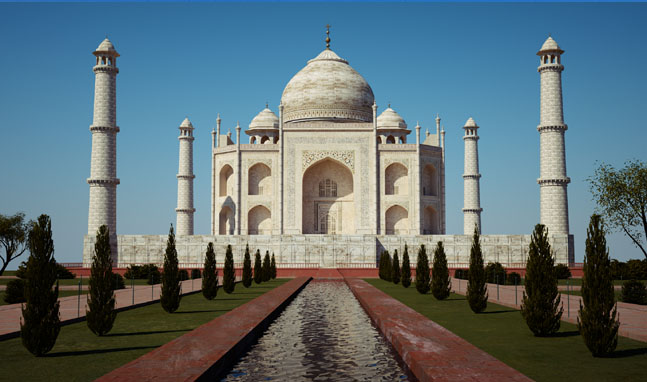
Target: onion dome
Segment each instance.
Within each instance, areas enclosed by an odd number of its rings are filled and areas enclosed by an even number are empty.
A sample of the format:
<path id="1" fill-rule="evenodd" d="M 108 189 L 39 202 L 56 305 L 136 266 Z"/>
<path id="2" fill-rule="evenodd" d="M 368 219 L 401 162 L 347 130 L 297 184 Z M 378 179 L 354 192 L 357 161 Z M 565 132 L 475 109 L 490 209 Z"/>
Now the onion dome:
<path id="1" fill-rule="evenodd" d="M 472 117 L 470 117 L 466 122 L 464 126 L 464 128 L 478 128 L 478 125 L 477 125 Z"/>
<path id="2" fill-rule="evenodd" d="M 537 54 L 538 55 L 542 55 L 543 53 L 550 52 L 557 52 L 560 54 L 564 53 L 564 52 L 558 45 L 554 39 L 553 40 L 551 36 L 549 36 L 545 42 L 543 44 L 540 50 Z"/>
<path id="3" fill-rule="evenodd" d="M 266 106 L 260 113 L 253 118 L 249 126 L 250 129 L 278 129 L 279 125 L 279 119 L 274 112 L 273 112 Z"/>
<path id="4" fill-rule="evenodd" d="M 109 53 L 117 57 L 119 56 L 114 46 L 111 41 L 107 38 L 105 38 L 100 44 L 97 48 L 94 53 Z"/>
<path id="5" fill-rule="evenodd" d="M 396 112 L 391 108 L 389 107 L 383 111 L 377 118 L 377 128 L 387 128 L 392 129 L 397 128 L 406 129 L 407 125 L 403 118 Z"/>
<path id="6" fill-rule="evenodd" d="M 330 49 L 326 49 L 315 58 L 308 61 L 307 65 L 296 74 L 287 84 L 282 95 L 281 102 L 284 106 L 283 113 L 284 122 L 312 120 L 329 120 L 359 122 L 371 122 L 373 117 L 372 106 L 374 102 L 374 94 L 366 80 L 343 59 Z"/>
<path id="7" fill-rule="evenodd" d="M 188 118 L 188 117 L 184 119 L 180 126 L 181 129 L 194 129 L 193 125 L 192 124 Z"/>

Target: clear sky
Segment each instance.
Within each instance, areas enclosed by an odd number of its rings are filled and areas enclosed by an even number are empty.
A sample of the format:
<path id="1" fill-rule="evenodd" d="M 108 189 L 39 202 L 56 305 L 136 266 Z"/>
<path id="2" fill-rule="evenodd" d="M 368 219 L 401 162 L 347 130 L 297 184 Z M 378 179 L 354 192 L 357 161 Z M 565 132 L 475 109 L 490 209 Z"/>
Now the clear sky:
<path id="1" fill-rule="evenodd" d="M 0 213 L 11 214 L 22 210 L 31 219 L 44 212 L 52 218 L 57 261 L 81 262 L 83 236 L 87 231 L 91 137 L 94 80 L 92 52 L 107 34 L 120 53 L 117 91 L 118 149 L 118 234 L 165 234 L 175 219 L 179 125 L 187 115 L 196 127 L 194 143 L 196 234 L 210 233 L 210 133 L 220 112 L 225 133 L 238 122 L 245 128 L 267 102 L 276 113 L 284 86 L 307 62 L 325 48 L 325 24 L 331 23 L 331 48 L 366 78 L 374 91 L 380 111 L 389 103 L 413 127 L 418 122 L 433 132 L 435 113 L 439 113 L 446 131 L 447 234 L 462 234 L 463 173 L 463 125 L 470 115 L 479 123 L 482 220 L 484 234 L 528 234 L 539 220 L 539 132 L 539 81 L 537 52 L 549 33 L 566 52 L 562 58 L 566 138 L 571 232 L 575 235 L 576 261 L 582 261 L 588 220 L 594 209 L 586 178 L 592 175 L 598 160 L 620 167 L 628 159 L 647 160 L 647 127 L 643 114 L 647 104 L 647 43 L 647 4 L 525 3 L 521 4 L 347 3 L 304 3 L 43 4 L 0 4 L 0 153 L 2 160 Z M 641 252 L 619 233 L 608 237 L 611 256 L 619 259 L 642 258 Z"/>

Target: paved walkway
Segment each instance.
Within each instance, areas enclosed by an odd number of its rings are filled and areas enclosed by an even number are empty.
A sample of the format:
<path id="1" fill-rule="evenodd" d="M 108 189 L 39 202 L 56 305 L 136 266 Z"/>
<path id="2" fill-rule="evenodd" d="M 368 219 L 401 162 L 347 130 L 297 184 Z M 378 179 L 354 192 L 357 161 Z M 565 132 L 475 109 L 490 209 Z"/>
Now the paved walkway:
<path id="1" fill-rule="evenodd" d="M 134 290 L 130 288 L 115 291 L 116 301 L 115 307 L 119 309 L 148 304 L 159 300 L 161 292 L 161 284 L 157 284 L 152 286 L 148 285 L 139 286 L 135 286 Z M 0 339 L 19 336 L 20 326 L 20 320 L 22 316 L 21 304 L 12 304 L 0 306 Z M 59 299 L 60 303 L 60 319 L 62 323 L 68 321 L 77 320 L 85 315 L 87 303 L 87 295 L 81 295 L 80 300 L 78 296 L 64 297 Z M 182 282 L 182 293 L 185 294 L 195 291 L 201 290 L 201 279 L 194 280 L 187 280 Z M 218 285 L 222 285 L 221 279 Z"/>
<path id="2" fill-rule="evenodd" d="M 620 322 L 619 335 L 641 341 L 647 342 L 647 306 L 618 302 L 617 307 Z M 524 288 L 521 286 L 509 286 L 499 285 L 497 294 L 497 284 L 488 284 L 488 301 L 499 304 L 519 309 L 522 301 Z M 561 299 L 564 310 L 562 320 L 576 324 L 581 297 L 574 295 L 568 295 L 561 293 Z M 467 287 L 467 280 L 461 280 L 452 278 L 452 290 L 457 293 L 465 295 Z"/>

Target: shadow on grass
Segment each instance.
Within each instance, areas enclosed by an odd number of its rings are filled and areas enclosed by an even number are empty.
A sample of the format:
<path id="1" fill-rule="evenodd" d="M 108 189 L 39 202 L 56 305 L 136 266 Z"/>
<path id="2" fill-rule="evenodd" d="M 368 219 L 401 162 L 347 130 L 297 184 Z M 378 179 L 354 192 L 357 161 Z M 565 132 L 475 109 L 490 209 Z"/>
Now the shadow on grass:
<path id="1" fill-rule="evenodd" d="M 45 357 L 58 357 L 75 356 L 95 354 L 101 354 L 118 352 L 134 350 L 151 349 L 157 348 L 159 346 L 140 346 L 136 347 L 129 347 L 106 349 L 99 349 L 83 351 L 75 351 L 61 352 L 46 354 Z"/>
<path id="2" fill-rule="evenodd" d="M 488 311 L 484 311 L 479 314 L 495 314 L 504 313 L 519 312 L 516 310 L 512 310 L 512 309 L 510 310 L 504 310 Z"/>
<path id="3" fill-rule="evenodd" d="M 634 349 L 630 349 L 615 351 L 605 358 L 623 358 L 643 355 L 647 354 L 647 348 L 636 348 Z"/>
<path id="4" fill-rule="evenodd" d="M 171 330 L 149 331 L 136 332 L 124 333 L 113 333 L 107 334 L 103 337 L 111 337 L 130 336 L 141 335 L 158 334 L 165 333 L 186 332 L 193 330 L 191 329 L 181 329 L 177 330 Z"/>
<path id="5" fill-rule="evenodd" d="M 213 310 L 202 310 L 182 311 L 177 311 L 173 313 L 176 314 L 186 314 L 201 313 L 205 313 L 214 312 L 212 313 L 219 312 L 227 312 L 232 310 L 230 309 L 215 309 Z"/>
<path id="6" fill-rule="evenodd" d="M 466 301 L 466 298 L 462 297 L 464 298 L 448 298 L 442 301 Z"/>
<path id="7" fill-rule="evenodd" d="M 553 338 L 561 338 L 568 337 L 579 336 L 580 335 L 579 331 L 575 330 L 576 331 L 572 331 L 558 332 L 548 336 L 546 337 Z"/>

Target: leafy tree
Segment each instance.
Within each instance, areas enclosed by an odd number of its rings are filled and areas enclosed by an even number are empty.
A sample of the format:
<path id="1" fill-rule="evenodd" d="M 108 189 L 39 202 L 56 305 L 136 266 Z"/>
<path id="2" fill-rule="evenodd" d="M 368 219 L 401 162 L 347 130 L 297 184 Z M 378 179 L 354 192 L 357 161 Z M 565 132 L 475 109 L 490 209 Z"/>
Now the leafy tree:
<path id="1" fill-rule="evenodd" d="M 485 268 L 486 282 L 495 284 L 504 285 L 506 277 L 506 272 L 502 265 L 498 262 L 493 263 L 488 263 Z"/>
<path id="2" fill-rule="evenodd" d="M 270 280 L 271 278 L 271 268 L 269 252 L 267 250 L 263 260 L 262 267 L 262 281 L 265 282 Z"/>
<path id="3" fill-rule="evenodd" d="M 110 243 L 109 228 L 105 225 L 101 225 L 97 232 L 91 268 L 91 276 L 89 280 L 89 292 L 86 313 L 86 321 L 89 328 L 93 333 L 99 336 L 105 335 L 112 329 L 117 313 L 115 309 L 114 281 L 115 281 L 112 270 L 112 259 Z"/>
<path id="4" fill-rule="evenodd" d="M 230 294 L 234 292 L 235 286 L 235 272 L 233 256 L 231 245 L 228 245 L 227 247 L 223 272 L 223 289 L 226 293 Z"/>
<path id="5" fill-rule="evenodd" d="M 262 281 L 262 265 L 261 261 L 260 250 L 257 249 L 255 256 L 254 273 L 254 280 L 256 284 L 260 284 Z"/>
<path id="6" fill-rule="evenodd" d="M 4 301 L 8 304 L 13 304 L 25 302 L 24 293 L 25 284 L 25 280 L 21 278 L 16 279 L 12 280 L 7 283 L 4 297 Z"/>
<path id="7" fill-rule="evenodd" d="M 0 214 L 0 243 L 4 249 L 4 256 L 0 255 L 0 259 L 3 263 L 0 267 L 0 276 L 2 275 L 10 262 L 23 254 L 27 248 L 26 244 L 29 224 L 24 221 L 25 214 L 21 213 L 18 213 L 12 216 L 7 216 Z"/>
<path id="8" fill-rule="evenodd" d="M 162 278 L 161 293 L 160 301 L 163 309 L 169 313 L 173 313 L 179 308 L 181 297 L 181 286 L 179 274 L 177 251 L 175 245 L 175 236 L 172 224 L 171 225 L 168 236 L 166 249 L 164 259 Z"/>
<path id="9" fill-rule="evenodd" d="M 217 264 L 213 244 L 212 242 L 209 242 L 207 248 L 205 256 L 204 269 L 202 277 L 202 293 L 204 297 L 208 300 L 213 300 L 217 296 L 218 286 L 218 277 Z"/>
<path id="10" fill-rule="evenodd" d="M 531 237 L 528 259 L 526 265 L 525 284 L 521 307 L 521 312 L 528 326 L 535 336 L 548 336 L 558 331 L 563 310 L 560 306 L 560 299 L 555 274 L 553 270 L 554 264 L 554 259 L 548 239 L 548 232 L 545 226 L 541 224 L 537 224 Z"/>
<path id="11" fill-rule="evenodd" d="M 424 244 L 422 244 L 419 249 L 418 254 L 416 270 L 416 279 L 415 283 L 417 291 L 422 294 L 428 293 L 430 289 L 430 271 L 428 258 Z"/>
<path id="12" fill-rule="evenodd" d="M 624 232 L 641 251 L 647 259 L 647 245 L 645 241 L 647 237 L 647 163 L 637 160 L 625 162 L 625 168 L 617 170 L 611 165 L 602 163 L 595 171 L 594 175 L 588 179 L 593 196 L 609 228 Z"/>
<path id="13" fill-rule="evenodd" d="M 251 261 L 249 251 L 249 247 L 247 243 L 244 255 L 243 267 L 242 276 L 242 282 L 244 287 L 248 288 L 251 286 L 252 282 L 252 276 Z"/>
<path id="14" fill-rule="evenodd" d="M 202 273 L 200 269 L 192 269 L 191 272 L 191 279 L 198 279 L 202 277 Z"/>
<path id="15" fill-rule="evenodd" d="M 567 279 L 571 277 L 571 273 L 569 268 L 567 265 L 563 264 L 558 264 L 554 267 L 554 271 L 557 279 Z"/>
<path id="16" fill-rule="evenodd" d="M 446 255 L 444 249 L 443 242 L 439 241 L 436 247 L 434 254 L 432 272 L 431 291 L 435 298 L 439 300 L 443 300 L 450 296 L 451 288 L 451 282 L 448 269 Z"/>
<path id="17" fill-rule="evenodd" d="M 26 266 L 26 276 L 24 294 L 26 302 L 22 307 L 21 336 L 23 345 L 33 354 L 41 357 L 53 348 L 60 330 L 60 323 L 58 295 L 58 285 L 54 286 L 56 279 L 56 262 L 53 255 L 54 251 L 54 246 L 52 238 L 51 222 L 49 216 L 43 214 L 39 216 L 37 221 L 32 223 L 28 236 L 28 246 L 30 253 Z"/>
<path id="18" fill-rule="evenodd" d="M 408 253 L 408 248 L 406 244 L 405 245 L 402 266 L 402 286 L 406 288 L 408 288 L 411 284 L 411 272 L 410 261 Z"/>
<path id="19" fill-rule="evenodd" d="M 617 304 L 615 300 L 613 280 L 611 274 L 610 263 L 603 224 L 600 215 L 594 214 L 591 218 L 587 233 L 581 292 L 582 296 L 578 317 L 578 328 L 587 347 L 595 357 L 605 356 L 614 351 L 617 345 L 619 324 L 617 317 Z"/>
<path id="20" fill-rule="evenodd" d="M 391 275 L 391 279 L 394 284 L 398 284 L 400 281 L 400 274 L 401 276 L 399 261 L 397 249 L 394 252 L 393 262 L 392 267 Z"/>
<path id="21" fill-rule="evenodd" d="M 478 228 L 475 224 L 472 247 L 470 253 L 470 262 L 468 274 L 467 300 L 468 300 L 470 307 L 476 314 L 486 310 L 488 297 L 486 282 L 483 256 L 480 244 L 480 237 Z"/>
<path id="22" fill-rule="evenodd" d="M 272 253 L 271 260 L 270 268 L 271 272 L 271 279 L 276 279 L 277 275 L 277 270 L 274 253 Z"/>
<path id="23" fill-rule="evenodd" d="M 626 303 L 638 304 L 643 305 L 647 304 L 647 290 L 645 285 L 643 282 L 636 280 L 629 280 L 624 282 L 622 287 L 621 296 L 622 301 Z M 7 284 L 7 289 L 5 299 L 8 303 L 12 303 L 6 300 L 9 295 L 9 286 L 11 283 Z"/>

